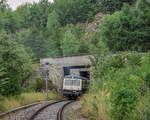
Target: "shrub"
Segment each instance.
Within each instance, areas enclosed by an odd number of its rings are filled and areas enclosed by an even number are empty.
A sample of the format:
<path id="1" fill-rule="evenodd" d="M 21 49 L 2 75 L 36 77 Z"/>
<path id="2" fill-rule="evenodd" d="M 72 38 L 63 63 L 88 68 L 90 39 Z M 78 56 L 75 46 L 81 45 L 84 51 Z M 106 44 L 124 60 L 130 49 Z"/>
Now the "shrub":
<path id="1" fill-rule="evenodd" d="M 33 81 L 31 82 L 29 88 L 31 91 L 35 91 L 39 92 L 45 90 L 45 80 L 41 79 L 43 78 L 38 77 Z"/>
<path id="2" fill-rule="evenodd" d="M 150 90 L 145 96 L 139 97 L 139 101 L 136 106 L 136 109 L 134 110 L 130 113 L 129 112 L 129 116 L 128 120 L 149 120 L 150 118 L 150 103 L 149 105 L 150 99 Z"/>
<path id="3" fill-rule="evenodd" d="M 36 91 L 40 92 L 41 91 L 45 90 L 45 80 L 44 80 L 41 78 L 37 78 L 36 81 Z"/>
<path id="4" fill-rule="evenodd" d="M 134 109 L 135 109 L 137 100 L 138 99 L 138 95 L 137 93 L 140 87 L 141 83 L 141 79 L 137 76 L 133 75 L 132 71 L 133 69 L 126 69 L 123 71 L 116 71 L 111 79 L 112 79 L 112 82 L 110 83 L 109 90 L 111 94 L 110 101 L 112 105 L 111 113 L 112 117 L 116 120 L 123 120 L 127 119 L 128 115 L 128 113 Z"/>
<path id="5" fill-rule="evenodd" d="M 134 67 L 136 67 L 136 66 L 141 64 L 141 60 L 142 54 L 136 53 L 137 52 L 130 53 L 126 52 L 122 52 L 122 53 L 112 55 L 104 56 L 99 60 L 101 61 L 99 66 L 97 66 L 97 68 L 93 70 L 91 74 L 94 79 L 95 79 L 94 82 L 93 88 L 91 88 L 92 90 L 96 88 L 98 88 L 98 91 L 100 87 L 101 89 L 103 85 L 103 83 L 105 83 L 109 80 L 111 80 L 108 78 L 111 78 L 114 72 L 118 70 L 129 66 L 130 65 Z"/>

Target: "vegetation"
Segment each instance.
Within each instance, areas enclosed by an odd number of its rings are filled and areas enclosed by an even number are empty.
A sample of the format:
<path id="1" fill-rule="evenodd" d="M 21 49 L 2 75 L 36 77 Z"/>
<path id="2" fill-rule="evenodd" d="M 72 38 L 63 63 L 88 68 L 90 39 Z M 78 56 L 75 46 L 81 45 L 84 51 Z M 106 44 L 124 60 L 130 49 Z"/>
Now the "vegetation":
<path id="1" fill-rule="evenodd" d="M 124 3 L 127 3 L 131 5 L 134 3 L 135 3 L 136 0 L 95 0 L 97 4 L 98 7 L 99 5 L 99 8 L 98 9 L 103 12 L 106 13 L 114 13 L 116 11 L 121 9 Z"/>
<path id="2" fill-rule="evenodd" d="M 110 50 L 113 51 L 126 51 L 130 50 L 137 51 L 148 51 L 149 49 L 149 41 L 150 33 L 149 35 L 150 27 L 150 7 L 149 9 L 150 4 L 148 1 L 144 0 L 145 2 L 141 1 L 139 0 L 139 1 L 136 8 L 133 8 L 128 5 L 124 5 L 124 6 L 121 11 L 119 11 L 110 16 L 106 16 L 103 20 L 100 26 L 100 30 L 101 40 L 106 43 Z"/>
<path id="3" fill-rule="evenodd" d="M 0 4 L 0 110 L 1 112 L 18 106 L 34 102 L 40 100 L 45 100 L 45 97 L 43 93 L 35 93 L 43 91 L 44 87 L 44 83 L 41 78 L 37 78 L 35 81 L 31 82 L 29 89 L 22 88 L 24 81 L 29 78 L 33 71 L 32 62 L 40 59 L 46 57 L 62 56 L 74 54 L 87 53 L 92 53 L 95 59 L 91 58 L 93 71 L 91 73 L 93 80 L 93 82 L 88 93 L 81 98 L 82 108 L 82 115 L 90 119 L 109 120 L 150 120 L 149 113 L 150 108 L 149 104 L 150 98 L 150 78 L 149 80 L 150 74 L 149 70 L 150 68 L 150 53 L 144 54 L 130 51 L 148 52 L 150 44 L 149 40 L 150 36 L 150 2 L 147 0 L 137 0 L 136 6 L 135 4 L 136 0 L 56 0 L 52 3 L 49 3 L 48 0 L 42 0 L 38 3 L 22 5 L 14 11 L 11 10 L 4 0 Z M 109 14 L 101 21 L 98 32 L 90 34 L 90 35 L 76 26 L 77 23 L 88 23 L 93 21 L 93 16 L 99 12 L 101 12 Z M 57 98 L 57 94 L 50 93 L 53 98 Z M 12 101 L 9 105 L 8 100 Z M 24 92 L 30 92 L 28 93 L 22 93 Z M 35 97 L 39 95 L 41 97 Z"/>
<path id="4" fill-rule="evenodd" d="M 85 0 L 56 0 L 52 3 L 49 3 L 48 0 L 42 0 L 38 3 L 28 4 L 21 6 L 14 11 L 10 9 L 5 0 L 0 1 L 0 63 L 0 95 L 7 96 L 12 95 L 16 95 L 21 93 L 22 88 L 21 88 L 25 80 L 29 78 L 29 77 L 33 71 L 32 66 L 32 62 L 41 58 L 46 57 L 60 56 L 67 55 L 84 53 L 88 53 L 88 43 L 84 36 L 84 31 L 79 29 L 74 25 L 80 22 L 89 22 L 93 20 L 93 16 L 97 13 L 101 11 L 97 3 L 99 1 Z"/>
<path id="5" fill-rule="evenodd" d="M 47 100 L 45 94 L 45 92 L 30 92 L 28 93 L 23 93 L 17 96 L 1 97 L 0 98 L 0 113 L 3 112 L 7 111 L 11 109 L 12 109 L 25 105 L 30 104 L 34 102 L 46 101 Z M 48 100 L 54 100 L 59 99 L 62 97 L 59 94 L 51 91 L 49 91 L 48 96 L 49 97 Z"/>
<path id="6" fill-rule="evenodd" d="M 135 8 L 126 5 L 120 10 L 111 15 L 105 17 L 102 21 L 100 25 L 99 32 L 95 35 L 100 38 L 96 38 L 94 43 L 91 46 L 90 50 L 95 56 L 94 60 L 91 58 L 94 69 L 91 73 L 93 80 L 92 86 L 90 88 L 89 93 L 83 96 L 81 100 L 82 106 L 82 115 L 90 119 L 107 120 L 146 120 L 150 119 L 149 110 L 150 106 L 148 105 L 148 101 L 150 101 L 149 95 L 150 91 L 149 81 L 150 53 L 145 53 L 130 52 L 133 51 L 138 51 L 142 52 L 145 51 L 149 51 L 149 20 L 149 2 L 146 0 L 138 0 Z M 116 52 L 112 56 L 112 52 Z M 123 52 L 127 50 L 129 52 Z"/>
<path id="7" fill-rule="evenodd" d="M 139 54 L 135 53 L 121 53 L 121 54 L 113 56 L 108 56 L 103 59 L 99 67 L 96 68 L 92 73 L 94 78 L 93 85 L 94 86 L 91 86 L 89 94 L 85 95 L 82 99 L 81 102 L 83 105 L 83 110 L 82 114 L 87 117 L 89 117 L 92 115 L 91 119 L 102 119 L 107 120 L 111 119 L 118 120 L 136 120 L 138 114 L 138 120 L 143 120 L 143 118 L 147 118 L 149 119 L 148 111 L 149 106 L 145 106 L 148 104 L 145 102 L 150 100 L 148 96 L 149 94 L 149 62 L 149 58 L 150 60 L 149 54 L 143 56 Z M 89 97 L 92 99 L 87 99 Z M 131 116 L 134 114 L 136 116 Z M 88 109 L 92 108 L 92 110 Z M 138 113 L 142 111 L 142 113 Z"/>
<path id="8" fill-rule="evenodd" d="M 11 36 L 9 36 L 5 33 L 1 33 L 0 36 L 0 80 L 0 95 L 8 96 L 9 95 L 15 95 L 20 93 L 21 91 L 21 83 L 29 76 L 32 71 L 31 63 L 32 64 L 30 57 L 26 52 L 23 46 L 19 44 L 12 39 L 11 40 Z"/>
<path id="9" fill-rule="evenodd" d="M 79 22 L 91 22 L 93 19 L 93 17 L 96 13 L 106 11 L 105 8 L 107 4 L 103 1 L 95 0 L 55 0 L 54 3 L 49 3 L 48 0 L 42 0 L 38 3 L 31 4 L 27 4 L 23 6 L 21 6 L 15 11 L 11 11 L 11 9 L 7 9 L 8 5 L 5 4 L 5 0 L 2 0 L 4 1 L 0 3 L 0 5 L 2 9 L 0 12 L 0 31 L 5 31 L 9 34 L 13 34 L 14 39 L 18 42 L 24 45 L 26 50 L 28 54 L 34 54 L 34 57 L 38 60 L 39 58 L 55 56 L 61 56 L 66 54 L 64 53 L 62 48 L 68 41 L 66 42 L 67 38 L 65 38 L 64 42 L 61 42 L 63 37 L 67 37 L 65 32 L 64 31 L 68 32 L 68 30 L 66 30 L 66 26 L 70 25 L 71 24 L 76 24 Z M 73 45 L 77 48 L 81 47 L 80 48 L 80 51 L 74 53 L 87 52 L 88 52 L 88 47 L 85 43 L 84 39 L 82 39 L 82 36 L 78 36 L 78 38 L 75 38 L 77 33 L 74 32 L 67 36 L 71 37 L 69 38 L 73 37 L 72 41 L 76 43 L 80 42 L 87 48 L 86 52 L 84 48 L 79 46 L 79 44 L 78 44 Z M 114 3 L 110 5 L 115 8 L 117 7 L 115 6 L 121 6 L 115 10 L 120 9 L 124 2 L 125 3 L 133 3 L 133 1 L 116 1 L 110 0 Z M 71 52 L 70 52 L 67 54 L 75 54 Z M 67 48 L 68 49 L 67 51 L 71 50 Z M 79 34 L 80 30 L 78 30 Z M 75 41 L 73 40 L 76 39 Z"/>

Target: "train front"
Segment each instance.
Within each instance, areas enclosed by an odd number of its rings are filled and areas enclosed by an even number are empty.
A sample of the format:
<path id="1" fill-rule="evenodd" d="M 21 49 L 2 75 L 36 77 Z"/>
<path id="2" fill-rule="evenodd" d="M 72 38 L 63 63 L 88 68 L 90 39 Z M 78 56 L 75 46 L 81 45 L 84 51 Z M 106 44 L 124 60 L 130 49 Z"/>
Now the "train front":
<path id="1" fill-rule="evenodd" d="M 63 91 L 62 89 L 63 96 L 70 97 L 77 97 L 82 95 L 82 79 L 78 76 L 66 76 L 64 77 L 63 86 Z"/>

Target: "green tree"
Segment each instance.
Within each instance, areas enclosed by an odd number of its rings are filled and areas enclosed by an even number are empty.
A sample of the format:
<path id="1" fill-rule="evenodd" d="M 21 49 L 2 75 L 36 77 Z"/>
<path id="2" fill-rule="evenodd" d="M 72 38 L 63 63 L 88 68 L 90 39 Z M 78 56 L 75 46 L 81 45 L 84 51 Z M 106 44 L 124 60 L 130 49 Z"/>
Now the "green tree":
<path id="1" fill-rule="evenodd" d="M 110 16 L 105 17 L 102 22 L 100 26 L 100 32 L 101 40 L 106 43 L 110 50 L 115 51 L 134 50 L 142 51 L 146 51 L 150 49 L 150 44 L 149 40 L 150 34 L 149 35 L 150 27 L 150 9 L 149 7 L 145 7 L 143 10 L 136 8 L 132 8 L 128 5 L 125 5 L 120 12 L 117 12 Z M 147 4 L 145 1 L 145 5 Z"/>
<path id="2" fill-rule="evenodd" d="M 53 11 L 48 15 L 47 28 L 46 35 L 47 39 L 46 44 L 47 42 L 47 48 L 46 46 L 47 50 L 47 56 L 61 56 L 62 54 L 62 52 L 60 46 L 60 40 L 62 36 L 61 33 L 61 26 L 59 22 L 59 17 L 57 13 L 55 12 L 57 11 Z"/>
<path id="3" fill-rule="evenodd" d="M 75 54 L 79 53 L 80 45 L 80 41 L 76 34 L 76 30 L 75 26 L 71 25 L 68 25 L 66 28 L 66 30 L 64 34 L 64 36 L 61 42 L 61 46 L 63 53 L 63 55 L 68 55 Z"/>
<path id="4" fill-rule="evenodd" d="M 25 46 L 27 51 L 28 51 L 29 54 L 33 54 L 31 53 L 33 52 L 36 58 L 39 59 L 45 57 L 46 57 L 46 40 L 44 36 L 43 31 L 40 31 L 35 28 L 31 29 L 27 29 L 20 31 L 16 37 L 17 41 Z"/>
<path id="5" fill-rule="evenodd" d="M 54 3 L 54 8 L 57 13 L 58 13 L 61 25 L 72 24 L 76 24 L 78 22 L 84 22 L 90 18 L 88 17 L 92 18 L 95 13 L 93 5 L 94 7 L 94 5 L 92 1 L 93 0 L 55 0 Z"/>
<path id="6" fill-rule="evenodd" d="M 44 29 L 46 27 L 47 23 L 47 19 L 49 14 L 52 10 L 51 5 L 48 1 L 49 0 L 42 0 L 38 3 L 35 3 L 31 6 L 29 10 L 30 10 L 30 16 L 28 17 L 30 17 L 29 21 L 30 19 L 29 24 L 30 26 L 35 27 L 38 29 Z"/>
<path id="7" fill-rule="evenodd" d="M 137 9 L 139 9 L 144 12 L 145 10 L 149 9 L 150 3 L 150 1 L 148 0 L 138 0 L 136 5 Z"/>
<path id="8" fill-rule="evenodd" d="M 18 23 L 14 13 L 9 9 L 7 9 L 3 11 L 0 11 L 0 31 L 4 31 L 3 30 L 8 32 L 9 33 L 15 33 L 18 28 Z"/>
<path id="9" fill-rule="evenodd" d="M 48 16 L 47 27 L 48 34 L 53 34 L 53 32 L 54 32 L 60 27 L 59 18 L 58 13 L 57 15 L 56 11 L 52 11 Z"/>
<path id="10" fill-rule="evenodd" d="M 137 0 L 96 0 L 96 3 L 98 7 L 97 9 L 99 9 L 97 10 L 105 13 L 113 13 L 118 10 L 122 10 L 121 9 L 124 3 L 127 3 L 131 5 L 132 4 Z"/>
<path id="11" fill-rule="evenodd" d="M 30 10 L 31 4 L 27 4 L 23 6 L 22 6 L 16 9 L 18 10 L 14 11 L 14 14 L 16 14 L 15 18 L 16 17 L 17 18 L 19 26 L 19 29 L 28 28 L 30 27 L 30 21 L 31 23 L 30 19 L 31 15 L 30 17 Z"/>
<path id="12" fill-rule="evenodd" d="M 5 96 L 19 94 L 21 91 L 21 84 L 25 78 L 27 78 L 31 72 L 32 70 L 31 64 L 31 60 L 27 53 L 25 51 L 23 46 L 18 44 L 17 42 L 13 42 L 15 41 L 10 36 L 5 33 L 1 33 L 0 38 L 0 94 Z"/>

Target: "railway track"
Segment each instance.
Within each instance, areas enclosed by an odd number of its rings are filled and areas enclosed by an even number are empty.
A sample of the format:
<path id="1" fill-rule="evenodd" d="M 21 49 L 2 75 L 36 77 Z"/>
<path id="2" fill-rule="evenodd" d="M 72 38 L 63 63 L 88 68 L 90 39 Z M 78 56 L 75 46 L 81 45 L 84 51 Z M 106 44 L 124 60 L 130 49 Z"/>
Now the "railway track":
<path id="1" fill-rule="evenodd" d="M 54 101 L 56 102 L 49 103 L 39 109 L 35 112 L 33 114 L 29 119 L 30 120 L 63 120 L 63 111 L 67 105 L 71 104 L 73 101 L 65 100 L 60 100 L 58 101 Z"/>
<path id="2" fill-rule="evenodd" d="M 16 108 L 8 111 L 0 114 L 0 120 L 4 120 L 11 119 L 10 115 L 11 117 L 11 114 L 14 114 L 20 111 L 21 111 L 31 108 L 35 106 L 37 106 L 43 103 L 41 102 L 36 102 L 31 104 L 30 104 Z M 6 118 L 6 116 L 7 116 L 7 117 Z"/>
<path id="3" fill-rule="evenodd" d="M 2 114 L 1 113 L 0 120 L 65 120 L 62 118 L 64 118 L 63 116 L 65 107 L 75 101 L 65 100 L 59 100 L 57 101 L 47 101 L 46 103 L 46 101 L 42 103 L 40 102 L 28 105 L 12 110 Z M 28 109 L 27 111 L 26 113 L 26 109 Z"/>
<path id="4" fill-rule="evenodd" d="M 67 103 L 62 106 L 59 110 L 57 114 L 57 120 L 63 120 L 64 116 L 63 118 L 63 112 L 66 106 L 72 103 L 74 101 L 71 101 Z"/>

